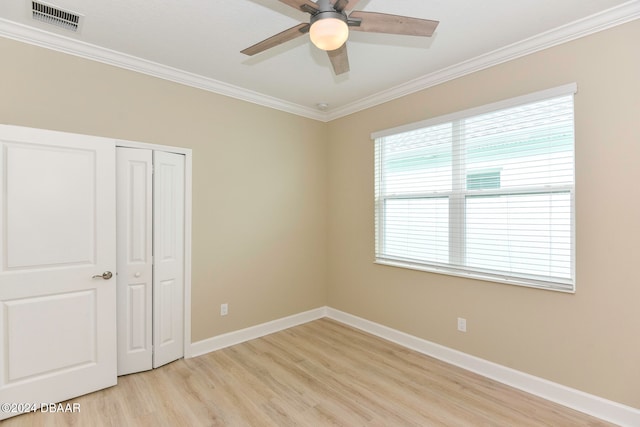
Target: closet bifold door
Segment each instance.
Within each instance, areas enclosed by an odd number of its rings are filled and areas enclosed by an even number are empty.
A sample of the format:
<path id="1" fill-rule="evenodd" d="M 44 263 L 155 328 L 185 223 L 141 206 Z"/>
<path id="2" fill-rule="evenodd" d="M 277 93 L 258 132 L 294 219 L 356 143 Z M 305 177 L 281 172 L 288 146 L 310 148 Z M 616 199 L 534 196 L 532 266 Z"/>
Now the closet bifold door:
<path id="1" fill-rule="evenodd" d="M 116 147 L 117 179 L 117 292 L 118 376 L 152 369 L 153 346 L 152 339 L 152 293 L 153 289 L 152 262 L 153 211 L 152 196 L 152 150 Z"/>
<path id="2" fill-rule="evenodd" d="M 154 369 L 184 356 L 184 249 L 185 155 L 172 153 L 153 151 L 154 171 L 153 198 L 153 251 L 154 255 L 153 276 L 153 337 L 154 341 L 153 364 Z"/>

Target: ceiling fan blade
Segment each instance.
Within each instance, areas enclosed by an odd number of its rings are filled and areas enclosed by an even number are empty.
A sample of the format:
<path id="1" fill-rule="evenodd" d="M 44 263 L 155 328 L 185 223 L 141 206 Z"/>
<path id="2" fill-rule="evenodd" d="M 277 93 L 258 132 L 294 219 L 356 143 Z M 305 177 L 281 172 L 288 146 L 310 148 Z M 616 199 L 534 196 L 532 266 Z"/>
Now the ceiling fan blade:
<path id="1" fill-rule="evenodd" d="M 311 24 L 303 23 L 286 30 L 262 41 L 241 51 L 245 55 L 251 56 L 296 38 L 308 32 Z"/>
<path id="2" fill-rule="evenodd" d="M 334 70 L 335 75 L 339 75 L 350 71 L 346 43 L 339 48 L 335 50 L 331 51 L 327 51 L 330 60 Z"/>
<path id="3" fill-rule="evenodd" d="M 431 20 L 372 12 L 354 11 L 349 16 L 349 18 L 361 19 L 360 25 L 350 26 L 350 30 L 358 31 L 406 35 L 421 36 L 431 36 L 440 22 Z"/>
<path id="4" fill-rule="evenodd" d="M 288 5 L 296 9 L 301 10 L 308 13 L 313 13 L 319 10 L 318 6 L 313 1 L 307 0 L 279 0 L 279 1 Z"/>
<path id="5" fill-rule="evenodd" d="M 358 0 L 331 0 L 331 4 L 333 5 L 334 9 L 340 12 L 347 10 L 353 10 L 358 2 L 360 1 Z"/>

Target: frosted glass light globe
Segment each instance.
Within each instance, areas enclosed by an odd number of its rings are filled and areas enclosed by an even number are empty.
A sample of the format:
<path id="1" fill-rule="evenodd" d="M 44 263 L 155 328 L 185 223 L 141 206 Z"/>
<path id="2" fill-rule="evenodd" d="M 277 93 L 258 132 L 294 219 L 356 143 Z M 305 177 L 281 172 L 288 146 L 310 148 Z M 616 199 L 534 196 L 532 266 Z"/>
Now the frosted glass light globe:
<path id="1" fill-rule="evenodd" d="M 323 19 L 320 19 L 313 23 L 310 29 L 310 38 L 314 45 L 323 50 L 330 51 L 340 48 L 348 39 L 349 32 L 347 24 L 342 20 L 335 18 L 327 18 Z"/>

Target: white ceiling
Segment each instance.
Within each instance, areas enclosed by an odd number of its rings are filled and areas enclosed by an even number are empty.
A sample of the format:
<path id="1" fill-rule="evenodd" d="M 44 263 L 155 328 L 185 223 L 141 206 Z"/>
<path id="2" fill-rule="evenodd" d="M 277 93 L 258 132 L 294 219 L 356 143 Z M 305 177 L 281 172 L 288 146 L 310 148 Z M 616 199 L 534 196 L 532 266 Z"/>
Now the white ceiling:
<path id="1" fill-rule="evenodd" d="M 79 33 L 73 33 L 31 19 L 31 0 L 1 0 L 0 5 L 0 35 L 101 61 L 321 120 L 329 120 L 479 69 L 640 17 L 640 0 L 361 0 L 355 9 L 439 20 L 440 24 L 432 38 L 352 32 L 348 44 L 351 72 L 335 77 L 326 54 L 316 48 L 303 36 L 253 57 L 244 56 L 239 51 L 301 22 L 308 22 L 309 16 L 275 0 L 51 0 L 46 3 L 84 16 Z M 317 110 L 318 103 L 328 103 L 327 111 Z"/>

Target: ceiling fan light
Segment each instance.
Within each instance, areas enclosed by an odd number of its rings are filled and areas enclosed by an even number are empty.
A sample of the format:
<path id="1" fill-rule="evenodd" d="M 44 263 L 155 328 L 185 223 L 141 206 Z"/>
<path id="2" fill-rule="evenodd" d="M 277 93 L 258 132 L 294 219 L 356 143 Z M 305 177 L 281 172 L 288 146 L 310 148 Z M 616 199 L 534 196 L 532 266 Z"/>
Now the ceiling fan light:
<path id="1" fill-rule="evenodd" d="M 316 20 L 312 25 L 309 32 L 312 43 L 321 50 L 330 51 L 340 48 L 348 39 L 349 32 L 347 23 L 341 19 L 331 17 Z"/>

